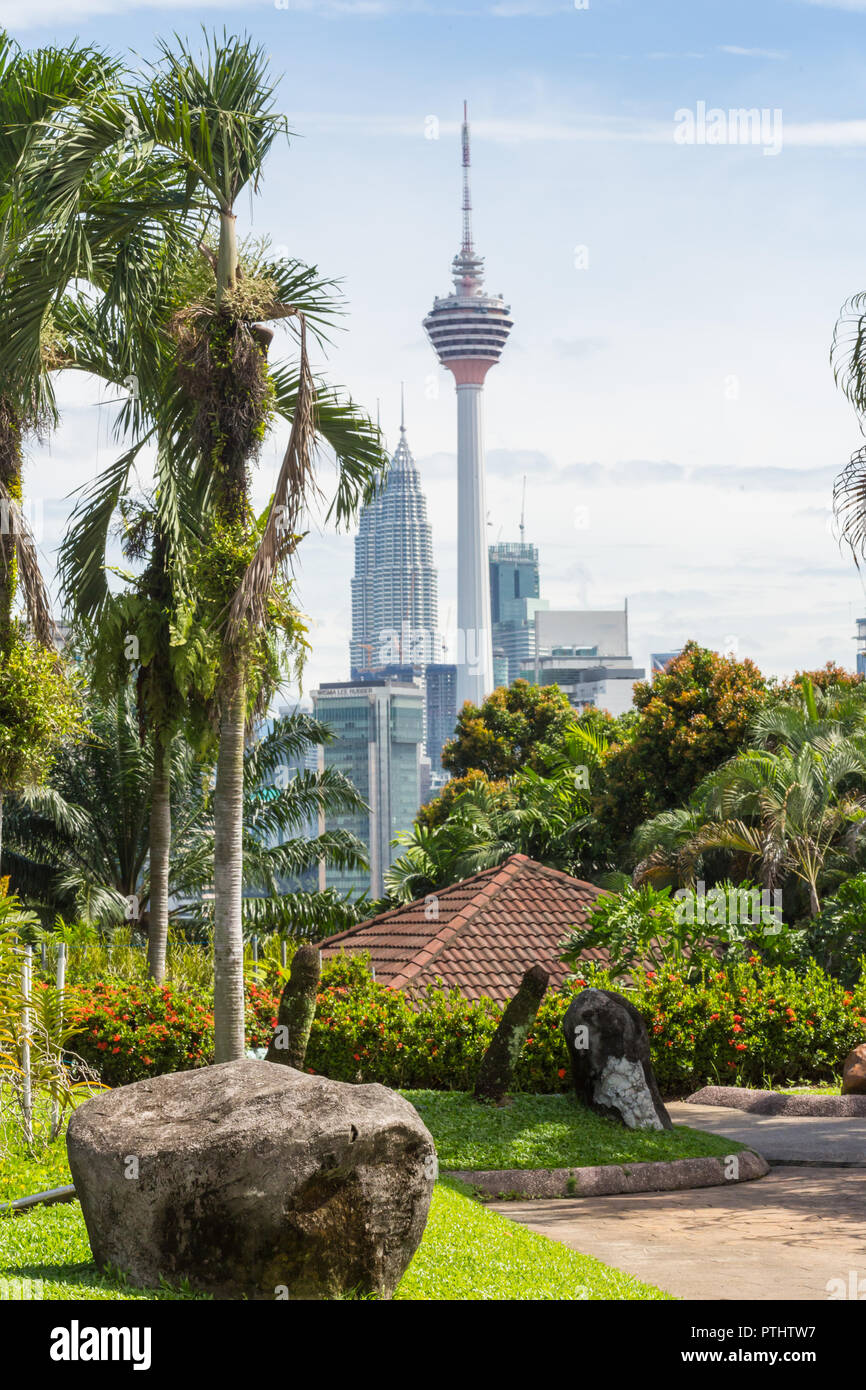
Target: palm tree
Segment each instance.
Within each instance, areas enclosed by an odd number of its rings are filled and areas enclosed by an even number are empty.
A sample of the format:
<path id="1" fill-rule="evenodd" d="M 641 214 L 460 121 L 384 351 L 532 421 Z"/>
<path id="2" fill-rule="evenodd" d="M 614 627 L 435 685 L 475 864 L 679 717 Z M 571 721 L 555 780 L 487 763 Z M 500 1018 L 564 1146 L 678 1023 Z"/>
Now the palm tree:
<path id="1" fill-rule="evenodd" d="M 581 865 L 586 849 L 585 832 L 589 825 L 588 794 L 575 784 L 571 766 L 546 779 L 530 769 L 513 777 L 501 791 L 485 783 L 474 784 L 456 798 L 446 821 L 432 828 L 419 823 L 395 842 L 407 848 L 385 874 L 387 895 L 396 902 L 411 901 L 488 868 L 495 867 L 510 855 L 519 852 L 566 872 L 573 872 Z"/>
<path id="2" fill-rule="evenodd" d="M 859 292 L 847 300 L 841 309 L 834 333 L 831 349 L 831 359 L 835 380 L 855 409 L 863 432 L 866 419 L 866 293 Z M 848 463 L 834 482 L 833 503 L 841 537 L 850 547 L 856 564 L 866 555 L 866 447 L 862 447 L 853 453 Z"/>
<path id="3" fill-rule="evenodd" d="M 94 700 L 90 708 L 91 741 L 83 748 L 62 753 L 47 787 L 30 790 L 14 799 L 10 813 L 9 859 L 26 902 L 42 911 L 107 927 L 131 918 L 148 927 L 154 898 L 149 829 L 153 757 L 150 736 L 141 740 L 136 693 L 130 681 L 125 692 L 112 701 Z M 333 739 L 330 729 L 301 712 L 275 721 L 271 730 L 245 751 L 244 845 L 245 869 L 243 908 L 246 933 L 275 931 L 298 938 L 322 936 L 352 925 L 359 917 L 359 905 L 331 891 L 312 893 L 294 885 L 323 862 L 343 868 L 366 868 L 363 845 L 347 831 L 310 832 L 318 817 L 341 815 L 363 807 L 357 792 L 338 770 L 282 772 L 296 768 L 306 752 Z M 171 915 L 179 930 L 204 937 L 213 926 L 213 906 L 207 895 L 213 883 L 213 766 L 203 768 L 195 749 L 181 736 L 174 742 L 171 772 L 174 836 L 168 891 L 174 902 Z"/>
<path id="4" fill-rule="evenodd" d="M 129 335 L 119 355 L 131 371 L 135 362 L 135 323 L 144 320 L 154 302 L 153 286 L 127 248 L 133 233 L 145 244 L 144 260 L 155 262 L 150 242 L 173 236 L 201 252 L 196 294 L 179 306 L 168 326 L 175 387 L 164 394 L 156 425 L 161 445 L 176 461 L 196 455 L 198 495 L 210 498 L 212 525 L 196 576 L 210 629 L 218 639 L 219 679 L 213 694 L 219 743 L 214 811 L 216 1060 L 236 1058 L 243 1052 L 242 869 L 243 750 L 249 720 L 267 701 L 277 675 L 267 628 L 281 626 L 297 637 L 297 622 L 278 572 L 297 544 L 302 513 L 317 493 L 314 450 L 318 438 L 331 447 L 337 459 L 337 485 L 328 516 L 344 524 L 371 492 L 387 464 L 378 430 L 348 401 L 313 381 L 306 337 L 333 320 L 338 308 L 333 286 L 297 262 L 243 254 L 234 209 L 243 190 L 257 187 L 268 150 L 286 131 L 285 119 L 276 112 L 263 52 L 244 39 L 208 40 L 202 64 L 182 42 L 174 51 L 162 45 L 160 59 L 143 82 L 96 99 L 74 122 L 39 169 L 31 160 L 32 202 L 52 230 L 16 268 L 19 322 L 4 350 L 26 359 L 49 304 L 82 268 L 83 261 L 119 256 L 106 293 L 107 314 L 114 306 Z M 249 472 L 269 425 L 282 419 L 291 425 L 288 444 L 264 530 L 258 534 L 251 509 Z M 95 168 L 103 173 L 132 121 L 139 140 L 121 198 L 100 198 Z M 262 325 L 283 319 L 296 321 L 299 353 L 295 364 L 269 369 L 266 350 L 273 332 Z M 116 496 L 117 472 L 100 496 L 104 513 Z M 206 237 L 215 228 L 215 246 Z"/>
<path id="5" fill-rule="evenodd" d="M 60 740 L 77 729 L 75 703 L 53 645 L 54 631 L 48 596 L 40 572 L 36 544 L 23 512 L 22 459 L 25 438 L 48 428 L 53 420 L 48 373 L 55 363 L 56 347 L 48 317 L 42 323 L 27 365 L 10 355 L 0 372 L 0 687 L 0 848 L 4 797 L 10 790 L 44 778 Z M 9 336 L 18 307 L 10 288 L 10 273 L 22 246 L 33 229 L 25 214 L 28 158 L 36 142 L 49 134 L 68 111 L 111 77 L 111 63 L 96 50 L 76 45 L 25 52 L 0 32 L 0 228 L 0 340 Z M 29 630 L 15 616 L 16 599 L 22 599 Z"/>
<path id="6" fill-rule="evenodd" d="M 846 851 L 845 837 L 857 832 L 866 812 L 866 741 L 833 731 L 814 736 L 793 749 L 781 743 L 777 751 L 750 749 L 730 760 L 707 778 L 696 791 L 691 809 L 652 818 L 639 831 L 638 848 L 646 853 L 634 876 L 636 884 L 658 879 L 664 874 L 674 875 L 684 887 L 693 887 L 698 866 L 707 851 L 723 851 L 738 858 L 747 870 L 757 873 L 763 888 L 776 889 L 791 876 L 803 884 L 808 894 L 809 912 L 814 917 L 820 909 L 820 882 L 833 855 Z M 778 737 L 785 723 L 774 722 L 774 737 Z"/>
<path id="7" fill-rule="evenodd" d="M 149 803 L 152 757 L 149 741 L 141 741 L 134 690 L 128 682 L 127 689 L 108 702 L 90 701 L 88 712 L 89 735 L 83 746 L 63 748 L 45 786 L 23 788 L 10 802 L 7 845 L 4 858 L 22 897 L 49 917 L 58 912 L 67 918 L 107 926 L 138 915 L 133 905 L 146 909 L 149 893 L 147 877 Z"/>
<path id="8" fill-rule="evenodd" d="M 365 848 L 353 834 L 341 829 L 318 830 L 321 820 L 366 809 L 353 785 L 334 767 L 315 772 L 300 765 L 305 754 L 334 740 L 331 729 L 298 710 L 277 720 L 263 737 L 247 745 L 244 757 L 244 889 L 242 912 L 245 934 L 275 931 L 296 938 L 319 937 L 338 931 L 360 919 L 359 904 L 331 890 L 317 890 L 303 886 L 322 864 L 345 869 L 367 868 Z M 177 918 L 199 930 L 213 926 L 213 903 L 206 895 L 213 883 L 214 797 L 209 777 L 202 777 L 189 747 L 181 742 L 180 751 L 187 756 L 183 797 L 179 799 L 171 882 L 173 894 L 183 901 L 176 911 Z"/>

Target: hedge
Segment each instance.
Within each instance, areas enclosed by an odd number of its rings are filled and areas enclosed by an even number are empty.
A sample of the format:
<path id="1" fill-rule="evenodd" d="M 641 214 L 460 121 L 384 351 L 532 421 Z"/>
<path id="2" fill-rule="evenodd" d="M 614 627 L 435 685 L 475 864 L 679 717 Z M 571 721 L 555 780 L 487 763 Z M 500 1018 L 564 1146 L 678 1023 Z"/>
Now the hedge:
<path id="1" fill-rule="evenodd" d="M 644 1016 L 649 1030 L 653 1063 L 663 1093 L 684 1094 L 709 1082 L 754 1086 L 833 1079 L 850 1049 L 866 1039 L 866 975 L 849 991 L 811 961 L 804 970 L 769 967 L 755 958 L 711 973 L 692 983 L 675 972 L 649 973 L 629 995 Z M 403 995 L 375 982 L 362 959 L 341 957 L 325 964 L 306 1061 L 308 1070 L 348 1082 L 379 1082 L 396 1088 L 469 1090 L 502 1010 L 490 1000 L 468 1001 L 455 991 L 431 990 L 419 1008 Z M 137 982 L 73 988 L 73 1018 L 80 1030 L 71 1046 L 112 1085 L 209 1063 L 213 1055 L 212 997 L 207 993 Z M 546 996 L 516 1068 L 515 1088 L 536 1093 L 568 1090 L 570 1083 L 561 1022 L 573 991 L 586 985 L 612 987 L 603 970 L 588 964 L 585 975 L 566 990 Z M 273 986 L 247 981 L 247 1046 L 265 1047 L 275 1026 L 278 996 Z"/>

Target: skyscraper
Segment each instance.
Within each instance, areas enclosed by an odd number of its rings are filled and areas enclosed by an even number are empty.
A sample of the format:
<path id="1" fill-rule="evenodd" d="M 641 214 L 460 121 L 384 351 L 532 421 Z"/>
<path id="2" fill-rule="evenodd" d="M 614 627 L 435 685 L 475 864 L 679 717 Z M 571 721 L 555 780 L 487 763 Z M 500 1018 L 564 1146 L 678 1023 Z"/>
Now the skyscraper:
<path id="1" fill-rule="evenodd" d="M 548 602 L 539 598 L 539 571 L 537 546 L 521 541 L 489 546 L 489 562 L 493 646 L 502 650 L 506 659 L 506 683 L 511 684 L 534 659 L 534 627 L 536 610 L 548 607 Z"/>
<path id="2" fill-rule="evenodd" d="M 483 286 L 483 259 L 474 250 L 471 219 L 469 123 L 465 103 L 462 135 L 463 191 L 463 231 L 461 247 L 453 262 L 454 293 L 436 300 L 423 325 L 442 365 L 454 374 L 457 398 L 458 430 L 458 490 L 457 523 L 458 555 L 458 603 L 457 699 L 460 707 L 466 699 L 478 704 L 493 687 L 492 648 L 489 577 L 487 559 L 482 394 L 486 373 L 498 361 L 513 324 L 503 297 L 486 295 Z"/>
<path id="3" fill-rule="evenodd" d="M 404 413 L 401 406 L 400 438 L 382 491 L 362 509 L 355 544 L 355 572 L 352 582 L 352 631 L 350 650 L 352 678 L 396 664 L 424 665 L 442 660 L 442 644 L 438 629 L 437 572 L 433 563 L 432 534 L 419 472 L 407 442 Z"/>
<path id="4" fill-rule="evenodd" d="M 432 766 L 433 790 L 439 790 L 445 779 L 442 769 L 441 756 L 444 744 L 454 736 L 457 716 L 456 695 L 456 665 L 449 663 L 435 663 L 428 666 L 425 673 L 426 705 L 426 750 Z"/>
<path id="5" fill-rule="evenodd" d="M 357 789 L 369 809 L 328 818 L 326 828 L 350 830 L 369 850 L 369 872 L 331 868 L 320 873 L 320 886 L 334 886 L 339 892 L 366 891 L 378 899 L 383 893 L 385 872 L 402 851 L 391 844 L 398 834 L 410 830 L 420 802 L 420 761 L 423 733 L 423 689 L 418 685 L 387 678 L 371 678 L 363 682 L 324 683 L 312 696 L 315 717 L 330 726 L 337 737 L 319 750 L 320 768 L 339 768 Z"/>

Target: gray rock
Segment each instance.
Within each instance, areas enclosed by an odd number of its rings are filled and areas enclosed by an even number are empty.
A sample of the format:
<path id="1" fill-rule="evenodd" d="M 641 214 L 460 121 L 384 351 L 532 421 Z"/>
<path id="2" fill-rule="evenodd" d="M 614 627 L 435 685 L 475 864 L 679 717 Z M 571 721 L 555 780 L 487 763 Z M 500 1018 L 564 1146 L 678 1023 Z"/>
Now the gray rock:
<path id="1" fill-rule="evenodd" d="M 617 1119 L 631 1129 L 670 1129 L 672 1124 L 662 1101 L 651 1065 L 648 1033 L 641 1015 L 629 1001 L 615 992 L 589 988 L 576 995 L 566 1013 L 562 1025 L 570 1060 L 577 1098 L 599 1113 Z"/>
<path id="2" fill-rule="evenodd" d="M 70 1164 L 96 1262 L 121 1268 L 134 1284 L 149 1287 L 184 1280 L 219 1299 L 328 1299 L 353 1290 L 390 1297 L 418 1245 L 426 1223 L 436 1169 L 434 1141 L 412 1105 L 381 1085 L 349 1085 L 261 1061 L 244 1060 L 158 1077 L 104 1093 L 78 1108 L 69 1121 L 67 1139 Z"/>

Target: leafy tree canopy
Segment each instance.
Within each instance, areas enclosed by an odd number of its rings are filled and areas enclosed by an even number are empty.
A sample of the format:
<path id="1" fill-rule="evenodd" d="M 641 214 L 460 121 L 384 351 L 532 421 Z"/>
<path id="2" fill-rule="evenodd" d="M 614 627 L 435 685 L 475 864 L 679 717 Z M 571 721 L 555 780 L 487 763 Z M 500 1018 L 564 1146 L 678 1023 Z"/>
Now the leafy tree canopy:
<path id="1" fill-rule="evenodd" d="M 467 702 L 459 714 L 455 736 L 443 749 L 442 764 L 453 776 L 461 778 L 470 771 L 478 771 L 495 780 L 509 777 L 519 770 L 527 768 L 543 774 L 547 771 L 556 750 L 575 716 L 566 696 L 557 686 L 536 687 L 523 680 L 517 680 L 511 686 L 497 688 L 479 707 Z"/>
<path id="2" fill-rule="evenodd" d="M 622 744 L 611 746 L 604 763 L 604 783 L 597 811 L 601 822 L 621 837 L 628 836 L 644 819 L 687 802 L 700 781 L 746 743 L 752 718 L 767 700 L 767 683 L 753 662 L 720 655 L 689 640 L 682 653 L 650 682 L 637 682 L 633 696 L 637 717 L 630 736 Z"/>

